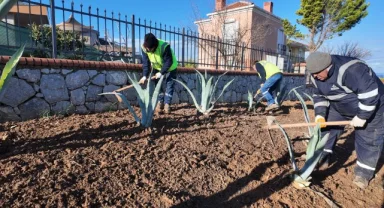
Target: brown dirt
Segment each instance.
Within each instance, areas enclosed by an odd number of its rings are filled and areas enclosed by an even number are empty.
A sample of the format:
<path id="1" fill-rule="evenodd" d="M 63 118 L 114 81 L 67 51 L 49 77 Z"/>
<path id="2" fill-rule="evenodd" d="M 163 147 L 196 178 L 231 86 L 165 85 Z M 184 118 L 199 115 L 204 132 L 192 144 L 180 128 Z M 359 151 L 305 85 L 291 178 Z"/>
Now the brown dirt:
<path id="1" fill-rule="evenodd" d="M 89 115 L 75 115 L 63 118 L 57 117 L 44 118 L 24 122 L 0 124 L 0 152 L 0 207 L 89 207 L 109 206 L 126 207 L 327 207 L 325 200 L 310 190 L 297 190 L 290 185 L 291 166 L 287 152 L 287 146 L 280 131 L 276 130 L 271 131 L 275 147 L 271 144 L 268 134 L 262 127 L 266 125 L 266 117 L 246 112 L 246 105 L 238 106 L 220 106 L 208 117 L 198 116 L 192 107 L 178 104 L 171 115 L 161 115 L 156 117 L 153 123 L 154 128 L 151 132 L 138 127 L 127 110 Z M 384 173 L 383 160 L 379 163 L 377 176 L 366 190 L 360 190 L 352 184 L 354 164 L 356 160 L 353 143 L 353 137 L 347 131 L 334 148 L 338 159 L 328 170 L 314 172 L 312 187 L 321 192 L 343 207 L 380 207 L 384 205 L 382 182 Z M 288 129 L 289 134 L 293 139 L 296 159 L 301 167 L 304 161 L 305 143 L 303 136 L 307 132 L 306 128 Z M 284 108 L 284 112 L 276 117 L 280 123 L 303 122 L 303 111 L 293 103 L 288 103 Z"/>

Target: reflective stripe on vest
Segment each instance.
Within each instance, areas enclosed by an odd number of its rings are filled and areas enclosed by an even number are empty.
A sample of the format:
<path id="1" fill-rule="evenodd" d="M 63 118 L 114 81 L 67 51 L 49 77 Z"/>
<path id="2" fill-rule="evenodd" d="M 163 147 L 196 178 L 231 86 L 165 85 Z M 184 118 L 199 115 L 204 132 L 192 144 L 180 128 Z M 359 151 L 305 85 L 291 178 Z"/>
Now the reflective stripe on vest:
<path id="1" fill-rule="evenodd" d="M 353 60 L 351 61 L 350 61 L 342 65 L 339 69 L 339 73 L 337 79 L 337 84 L 341 85 L 339 86 L 341 87 L 348 93 L 352 93 L 352 90 L 351 90 L 347 87 L 343 85 L 342 81 L 345 71 L 352 65 L 356 63 L 364 63 L 363 61 L 357 60 Z"/>

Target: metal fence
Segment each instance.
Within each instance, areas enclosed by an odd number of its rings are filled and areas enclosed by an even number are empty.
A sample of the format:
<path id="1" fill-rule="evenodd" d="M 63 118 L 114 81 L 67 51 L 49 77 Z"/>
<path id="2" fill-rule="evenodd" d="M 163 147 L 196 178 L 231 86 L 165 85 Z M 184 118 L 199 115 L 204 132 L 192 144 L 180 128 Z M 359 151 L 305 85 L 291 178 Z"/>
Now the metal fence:
<path id="1" fill-rule="evenodd" d="M 261 48 L 251 48 L 242 43 L 231 41 L 226 41 L 214 36 L 202 34 L 183 28 L 179 28 L 138 18 L 133 15 L 129 16 L 90 7 L 84 7 L 81 3 L 79 9 L 75 9 L 74 1 L 66 6 L 67 2 L 63 0 L 59 4 L 53 0 L 47 2 L 28 0 L 21 0 L 14 7 L 0 25 L 0 55 L 9 55 L 24 43 L 27 44 L 25 55 L 40 57 L 63 58 L 79 59 L 103 61 L 123 61 L 127 63 L 141 63 L 141 46 L 143 42 L 144 35 L 149 32 L 169 43 L 177 58 L 180 66 L 232 70 L 249 70 L 255 60 L 266 59 L 273 62 L 286 72 L 301 72 L 300 63 L 304 62 L 304 57 L 296 56 L 285 51 L 269 50 Z M 56 23 L 60 18 L 62 23 Z"/>

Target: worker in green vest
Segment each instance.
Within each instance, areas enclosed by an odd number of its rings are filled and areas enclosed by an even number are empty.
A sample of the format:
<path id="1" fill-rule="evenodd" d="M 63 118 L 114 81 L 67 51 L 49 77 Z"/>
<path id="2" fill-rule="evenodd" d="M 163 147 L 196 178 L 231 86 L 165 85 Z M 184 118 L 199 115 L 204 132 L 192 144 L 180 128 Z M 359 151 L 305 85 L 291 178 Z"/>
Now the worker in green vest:
<path id="1" fill-rule="evenodd" d="M 178 64 L 176 57 L 174 53 L 171 49 L 169 43 L 162 40 L 156 38 L 152 33 L 145 34 L 144 42 L 142 46 L 142 58 L 143 76 L 138 83 L 143 84 L 147 80 L 149 75 L 151 66 L 154 69 L 155 77 L 154 83 L 157 84 L 158 80 L 163 76 L 165 76 L 165 91 L 162 86 L 159 96 L 159 105 L 155 108 L 158 113 L 166 112 L 164 113 L 170 113 L 170 106 L 172 98 L 174 91 L 174 87 L 176 76 L 176 71 Z"/>
<path id="2" fill-rule="evenodd" d="M 265 110 L 268 111 L 275 110 L 279 108 L 279 106 L 276 102 L 274 98 L 272 93 L 277 90 L 278 90 L 282 79 L 282 75 L 281 71 L 277 66 L 270 62 L 263 60 L 260 61 L 258 60 L 254 62 L 253 69 L 257 72 L 259 77 L 260 77 L 262 83 L 260 88 L 257 92 L 255 96 L 256 98 L 260 93 L 261 92 L 263 97 L 267 100 L 268 105 Z"/>

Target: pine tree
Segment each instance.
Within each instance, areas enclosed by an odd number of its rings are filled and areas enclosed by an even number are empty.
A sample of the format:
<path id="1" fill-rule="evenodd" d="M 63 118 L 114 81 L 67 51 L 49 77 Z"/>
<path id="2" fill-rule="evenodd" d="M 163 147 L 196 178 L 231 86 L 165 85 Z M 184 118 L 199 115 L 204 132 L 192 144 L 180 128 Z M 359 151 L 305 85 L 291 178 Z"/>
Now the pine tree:
<path id="1" fill-rule="evenodd" d="M 345 32 L 357 25 L 362 19 L 368 15 L 367 9 L 369 5 L 365 0 L 301 0 L 301 4 L 299 10 L 295 13 L 302 17 L 296 21 L 307 28 L 308 28 L 309 34 L 305 35 L 309 38 L 309 50 L 312 52 L 318 50 L 325 41 L 334 37 L 335 35 L 340 36 Z"/>

